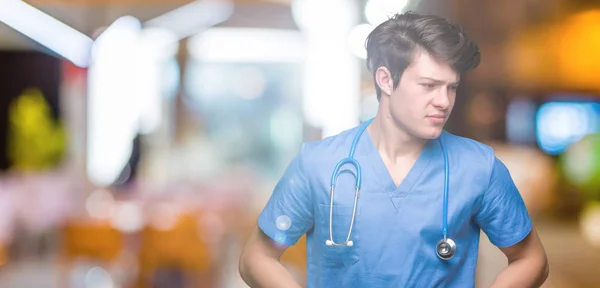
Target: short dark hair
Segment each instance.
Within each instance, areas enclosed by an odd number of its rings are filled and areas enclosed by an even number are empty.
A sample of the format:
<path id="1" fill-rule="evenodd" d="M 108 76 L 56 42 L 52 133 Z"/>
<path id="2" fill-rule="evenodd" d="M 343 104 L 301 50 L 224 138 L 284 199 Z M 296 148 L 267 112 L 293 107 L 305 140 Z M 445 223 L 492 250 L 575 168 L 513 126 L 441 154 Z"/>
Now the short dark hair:
<path id="1" fill-rule="evenodd" d="M 368 36 L 365 43 L 367 54 L 367 66 L 373 75 L 377 98 L 381 98 L 381 90 L 375 79 L 376 70 L 383 66 L 390 70 L 396 88 L 403 73 L 413 60 L 417 51 L 424 51 L 436 58 L 449 64 L 459 74 L 475 68 L 479 65 L 480 57 L 478 45 L 468 38 L 462 27 L 442 17 L 430 15 L 422 15 L 411 12 L 396 14 L 375 28 Z"/>

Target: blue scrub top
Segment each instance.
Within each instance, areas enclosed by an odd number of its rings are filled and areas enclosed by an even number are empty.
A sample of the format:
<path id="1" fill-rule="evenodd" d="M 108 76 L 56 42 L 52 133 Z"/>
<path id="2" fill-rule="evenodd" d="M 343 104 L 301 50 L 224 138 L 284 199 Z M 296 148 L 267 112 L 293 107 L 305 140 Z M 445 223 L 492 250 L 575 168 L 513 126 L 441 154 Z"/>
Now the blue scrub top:
<path id="1" fill-rule="evenodd" d="M 499 247 L 507 247 L 518 243 L 530 233 L 532 224 L 524 203 L 505 165 L 495 157 L 492 148 L 473 140 L 457 136 L 444 131 L 442 135 L 449 162 L 448 237 L 457 243 L 457 254 L 448 261 L 439 259 L 435 251 L 436 244 L 442 238 L 444 163 L 442 151 L 437 139 L 429 142 L 402 183 L 396 186 L 367 131 L 363 133 L 358 143 L 355 156 L 362 169 L 362 185 L 351 240 L 355 241 L 353 247 L 332 247 L 324 245 L 329 236 L 330 179 L 333 169 L 340 160 L 348 156 L 352 141 L 358 129 L 356 127 L 319 141 L 304 143 L 299 154 L 291 162 L 258 219 L 258 224 L 262 231 L 277 243 L 290 246 L 295 244 L 302 235 L 307 234 L 307 287 L 474 287 L 474 282 L 480 235 L 480 230 L 484 231 L 492 243 Z M 333 235 L 335 243 L 343 243 L 347 235 L 352 215 L 355 179 L 353 166 L 345 165 L 346 171 L 339 176 L 334 200 Z"/>

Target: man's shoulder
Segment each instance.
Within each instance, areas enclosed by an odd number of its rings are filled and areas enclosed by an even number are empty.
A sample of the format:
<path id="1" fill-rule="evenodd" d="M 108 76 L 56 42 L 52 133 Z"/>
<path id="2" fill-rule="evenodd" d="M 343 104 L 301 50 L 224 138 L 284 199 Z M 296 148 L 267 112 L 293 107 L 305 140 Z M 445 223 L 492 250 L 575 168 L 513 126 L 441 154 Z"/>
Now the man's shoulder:
<path id="1" fill-rule="evenodd" d="M 478 163 L 486 164 L 487 166 L 491 166 L 495 157 L 493 148 L 488 145 L 467 137 L 459 136 L 446 131 L 444 131 L 444 143 L 451 151 L 450 153 L 459 155 L 460 159 L 472 165 Z"/>

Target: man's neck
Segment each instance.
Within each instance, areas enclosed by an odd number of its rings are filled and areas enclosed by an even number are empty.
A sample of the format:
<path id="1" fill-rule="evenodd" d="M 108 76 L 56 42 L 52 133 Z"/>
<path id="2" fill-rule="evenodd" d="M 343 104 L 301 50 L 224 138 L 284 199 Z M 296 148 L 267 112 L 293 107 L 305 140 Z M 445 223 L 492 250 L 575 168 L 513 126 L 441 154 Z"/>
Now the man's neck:
<path id="1" fill-rule="evenodd" d="M 397 125 L 390 117 L 386 117 L 379 114 L 373 119 L 367 130 L 376 148 L 384 159 L 386 158 L 393 164 L 401 162 L 405 159 L 417 158 L 420 154 L 428 140 L 416 137 L 407 132 Z"/>

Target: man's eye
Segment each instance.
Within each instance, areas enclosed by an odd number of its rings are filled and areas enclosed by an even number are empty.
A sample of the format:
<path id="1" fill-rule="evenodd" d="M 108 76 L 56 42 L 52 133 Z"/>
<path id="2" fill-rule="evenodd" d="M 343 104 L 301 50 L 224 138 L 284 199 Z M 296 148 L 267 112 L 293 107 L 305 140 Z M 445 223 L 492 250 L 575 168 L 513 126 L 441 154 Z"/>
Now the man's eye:
<path id="1" fill-rule="evenodd" d="M 459 90 L 458 89 L 459 86 L 457 85 L 453 85 L 449 87 L 451 88 L 450 89 L 453 91 Z"/>
<path id="2" fill-rule="evenodd" d="M 423 87 L 431 89 L 435 87 L 435 85 L 433 84 L 424 83 L 420 85 L 424 86 Z"/>

